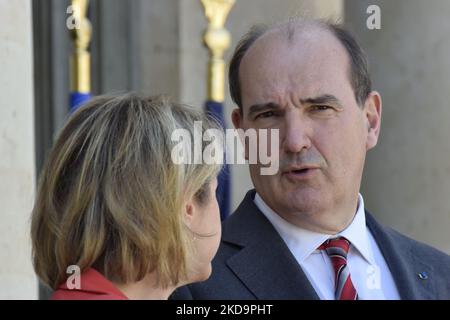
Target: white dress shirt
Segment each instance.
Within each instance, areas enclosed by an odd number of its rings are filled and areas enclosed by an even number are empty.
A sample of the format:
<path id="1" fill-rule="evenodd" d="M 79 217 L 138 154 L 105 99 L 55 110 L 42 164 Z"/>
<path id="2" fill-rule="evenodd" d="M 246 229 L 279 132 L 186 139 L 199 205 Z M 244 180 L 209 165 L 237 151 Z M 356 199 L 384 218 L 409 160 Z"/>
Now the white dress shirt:
<path id="1" fill-rule="evenodd" d="M 319 297 L 324 300 L 335 300 L 334 283 L 335 273 L 330 259 L 325 251 L 316 249 L 327 239 L 342 236 L 349 240 L 351 245 L 347 258 L 347 262 L 353 284 L 358 294 L 358 298 L 362 300 L 371 299 L 375 300 L 386 299 L 392 300 L 400 298 L 394 280 L 385 260 L 374 238 L 366 225 L 363 196 L 359 193 L 358 202 L 358 208 L 351 224 L 344 230 L 336 235 L 323 234 L 300 228 L 286 221 L 277 214 L 264 202 L 257 192 L 254 201 L 256 205 L 272 224 L 286 244 L 306 275 Z"/>

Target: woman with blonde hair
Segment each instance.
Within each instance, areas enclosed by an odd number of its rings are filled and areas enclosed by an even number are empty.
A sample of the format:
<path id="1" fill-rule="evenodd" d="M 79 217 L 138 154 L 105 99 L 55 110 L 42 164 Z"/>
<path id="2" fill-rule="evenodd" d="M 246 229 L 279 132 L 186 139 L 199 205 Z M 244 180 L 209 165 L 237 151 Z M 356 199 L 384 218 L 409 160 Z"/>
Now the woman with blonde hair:
<path id="1" fill-rule="evenodd" d="M 221 231 L 219 211 L 215 193 L 220 164 L 190 163 L 175 164 L 172 160 L 172 150 L 176 143 L 172 139 L 173 131 L 182 128 L 194 136 L 194 122 L 201 121 L 203 131 L 219 127 L 199 110 L 191 107 L 172 103 L 161 97 L 142 98 L 133 94 L 126 95 L 97 97 L 73 114 L 59 135 L 42 171 L 32 218 L 31 230 L 34 268 L 41 281 L 53 289 L 52 299 L 165 299 L 179 286 L 207 279 L 211 272 L 211 261 L 217 250 L 220 240 Z M 80 270 L 80 278 L 73 280 L 72 270 Z M 187 138 L 184 147 L 193 149 Z"/>

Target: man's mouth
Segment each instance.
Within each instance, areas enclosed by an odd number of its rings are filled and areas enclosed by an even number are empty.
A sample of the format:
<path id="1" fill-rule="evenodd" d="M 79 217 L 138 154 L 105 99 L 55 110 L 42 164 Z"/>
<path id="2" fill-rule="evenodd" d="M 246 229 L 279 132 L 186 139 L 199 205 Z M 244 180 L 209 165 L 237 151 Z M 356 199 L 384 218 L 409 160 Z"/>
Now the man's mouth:
<path id="1" fill-rule="evenodd" d="M 299 169 L 290 171 L 290 173 L 299 174 L 303 174 L 307 172 L 307 171 L 312 169 L 307 168 L 303 168 L 305 169 Z"/>
<path id="2" fill-rule="evenodd" d="M 289 179 L 300 180 L 311 178 L 319 169 L 320 168 L 314 167 L 306 167 L 302 168 L 292 168 L 294 169 L 284 171 L 283 174 L 284 175 Z"/>

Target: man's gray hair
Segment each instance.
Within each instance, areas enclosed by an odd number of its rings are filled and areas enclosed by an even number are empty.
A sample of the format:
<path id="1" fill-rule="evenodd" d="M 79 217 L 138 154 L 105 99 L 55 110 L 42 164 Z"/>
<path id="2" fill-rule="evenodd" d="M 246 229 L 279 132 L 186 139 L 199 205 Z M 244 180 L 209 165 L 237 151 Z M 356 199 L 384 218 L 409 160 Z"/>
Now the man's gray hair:
<path id="1" fill-rule="evenodd" d="M 371 91 L 371 81 L 369 72 L 367 56 L 352 34 L 341 26 L 340 24 L 318 19 L 305 19 L 295 18 L 272 26 L 264 25 L 255 25 L 241 38 L 236 47 L 230 62 L 229 73 L 229 87 L 232 100 L 236 103 L 242 113 L 242 96 L 239 75 L 240 64 L 244 56 L 253 43 L 269 31 L 279 29 L 287 31 L 288 40 L 292 41 L 298 26 L 317 27 L 330 32 L 336 37 L 346 50 L 350 59 L 350 68 L 349 73 L 350 81 L 354 91 L 356 102 L 362 107 Z"/>

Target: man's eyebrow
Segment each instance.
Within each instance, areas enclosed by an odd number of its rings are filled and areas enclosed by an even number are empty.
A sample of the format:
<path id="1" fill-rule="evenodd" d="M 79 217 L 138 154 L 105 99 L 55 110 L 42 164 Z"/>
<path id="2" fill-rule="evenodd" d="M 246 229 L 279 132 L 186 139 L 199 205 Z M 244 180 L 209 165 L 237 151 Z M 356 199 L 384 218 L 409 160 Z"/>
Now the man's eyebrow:
<path id="1" fill-rule="evenodd" d="M 275 110 L 280 108 L 279 105 L 273 102 L 269 102 L 267 103 L 255 104 L 249 107 L 248 116 L 249 118 L 251 115 L 264 110 Z"/>
<path id="2" fill-rule="evenodd" d="M 333 95 L 329 94 L 325 94 L 320 96 L 307 98 L 305 99 L 300 99 L 301 104 L 312 104 L 316 105 L 325 104 L 335 104 L 342 107 L 342 104 L 338 98 Z M 252 115 L 261 111 L 272 110 L 276 110 L 280 108 L 278 104 L 274 102 L 269 102 L 267 103 L 255 104 L 249 107 L 248 116 L 249 117 Z"/>
<path id="3" fill-rule="evenodd" d="M 329 94 L 325 94 L 320 96 L 309 98 L 304 99 L 300 99 L 301 104 L 310 104 L 317 105 L 330 103 L 328 104 L 336 104 L 342 108 L 342 104 L 339 99 L 334 96 L 334 95 Z"/>

